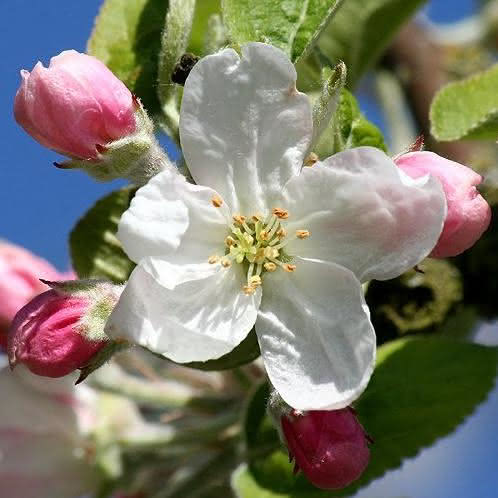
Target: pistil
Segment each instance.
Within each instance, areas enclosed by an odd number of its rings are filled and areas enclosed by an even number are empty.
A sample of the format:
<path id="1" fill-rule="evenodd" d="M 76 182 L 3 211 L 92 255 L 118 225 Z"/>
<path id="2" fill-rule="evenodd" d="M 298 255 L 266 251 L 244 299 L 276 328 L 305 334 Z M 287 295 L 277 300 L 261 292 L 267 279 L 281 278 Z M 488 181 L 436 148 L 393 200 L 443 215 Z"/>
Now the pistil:
<path id="1" fill-rule="evenodd" d="M 224 239 L 225 253 L 222 257 L 214 255 L 207 260 L 212 264 L 219 262 L 223 267 L 228 268 L 235 262 L 239 264 L 247 264 L 247 280 L 242 291 L 247 295 L 252 295 L 262 283 L 262 278 L 265 272 L 274 272 L 279 268 L 290 273 L 296 271 L 296 265 L 288 263 L 293 259 L 282 250 L 289 242 L 296 239 L 303 240 L 310 236 L 310 232 L 304 229 L 298 230 L 290 236 L 282 225 L 282 220 L 289 219 L 289 211 L 276 207 L 268 215 L 265 220 L 261 214 L 255 214 L 249 217 L 239 214 L 232 215 L 233 223 L 229 226 L 231 233 Z M 218 203 L 213 199 L 212 203 L 216 208 Z"/>

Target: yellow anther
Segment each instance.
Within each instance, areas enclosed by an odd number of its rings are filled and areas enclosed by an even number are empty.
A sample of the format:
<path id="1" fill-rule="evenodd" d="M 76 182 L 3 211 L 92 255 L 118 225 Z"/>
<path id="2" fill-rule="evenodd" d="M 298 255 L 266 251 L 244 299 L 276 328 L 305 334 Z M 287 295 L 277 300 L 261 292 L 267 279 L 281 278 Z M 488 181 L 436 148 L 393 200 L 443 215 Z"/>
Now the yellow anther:
<path id="1" fill-rule="evenodd" d="M 244 286 L 243 287 L 243 291 L 245 295 L 249 296 L 255 293 L 256 289 L 257 288 L 251 285 L 246 285 Z"/>
<path id="2" fill-rule="evenodd" d="M 232 264 L 229 258 L 225 257 L 224 256 L 221 260 L 221 265 L 225 268 L 229 268 L 231 265 Z"/>
<path id="3" fill-rule="evenodd" d="M 238 214 L 236 214 L 232 217 L 235 222 L 239 224 L 243 224 L 246 220 L 246 217 L 242 215 Z"/>
<path id="4" fill-rule="evenodd" d="M 304 162 L 304 166 L 310 167 L 314 165 L 317 161 L 318 163 L 319 158 L 317 154 L 313 152 L 311 152 L 305 160 Z"/>
<path id="5" fill-rule="evenodd" d="M 261 214 L 257 213 L 257 214 L 252 215 L 252 217 L 251 217 L 254 222 L 258 222 L 256 221 L 262 222 L 263 220 L 263 216 Z"/>
<path id="6" fill-rule="evenodd" d="M 229 236 L 225 238 L 225 245 L 229 247 L 230 247 L 236 244 L 236 240 L 233 237 Z"/>
<path id="7" fill-rule="evenodd" d="M 221 207 L 223 203 L 223 200 L 218 196 L 214 196 L 211 200 L 212 205 L 217 208 Z"/>
<path id="8" fill-rule="evenodd" d="M 257 287 L 261 286 L 262 282 L 261 277 L 256 275 L 253 275 L 249 280 L 249 285 L 256 287 Z"/>
<path id="9" fill-rule="evenodd" d="M 284 264 L 282 267 L 285 271 L 290 273 L 295 271 L 296 269 L 296 265 L 288 264 Z"/>
<path id="10" fill-rule="evenodd" d="M 296 234 L 297 238 L 302 239 L 302 240 L 307 238 L 310 236 L 310 232 L 307 230 L 296 230 Z"/>
<path id="11" fill-rule="evenodd" d="M 282 226 L 276 233 L 277 237 L 280 239 L 285 238 L 287 236 L 287 232 Z"/>
<path id="12" fill-rule="evenodd" d="M 275 263 L 271 262 L 266 262 L 264 265 L 265 270 L 269 272 L 273 272 L 277 269 L 277 265 Z"/>
<path id="13" fill-rule="evenodd" d="M 260 240 L 263 241 L 267 241 L 269 236 L 269 233 L 266 231 L 262 231 L 259 236 Z"/>
<path id="14" fill-rule="evenodd" d="M 213 255 L 208 258 L 208 263 L 210 264 L 214 264 L 218 262 L 219 261 L 219 257 L 217 255 Z"/>
<path id="15" fill-rule="evenodd" d="M 273 208 L 272 212 L 277 218 L 282 219 L 286 219 L 289 217 L 289 213 L 287 210 L 280 208 Z"/>

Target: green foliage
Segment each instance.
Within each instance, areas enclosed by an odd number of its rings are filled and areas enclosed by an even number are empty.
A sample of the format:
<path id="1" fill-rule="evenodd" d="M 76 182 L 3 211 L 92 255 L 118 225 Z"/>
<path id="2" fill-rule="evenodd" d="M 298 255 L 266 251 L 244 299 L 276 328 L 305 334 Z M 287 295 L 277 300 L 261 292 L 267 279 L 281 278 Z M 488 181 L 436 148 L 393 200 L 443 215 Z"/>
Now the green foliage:
<path id="1" fill-rule="evenodd" d="M 100 200 L 80 219 L 70 235 L 70 247 L 72 263 L 74 269 L 80 278 L 101 278 L 110 280 L 116 283 L 121 283 L 127 280 L 135 265 L 125 254 L 119 241 L 116 237 L 119 221 L 123 212 L 127 209 L 136 190 L 128 187 L 114 192 Z"/>
<path id="2" fill-rule="evenodd" d="M 222 0 L 223 15 L 231 39 L 237 46 L 252 41 L 260 41 L 274 45 L 285 51 L 294 62 L 307 53 L 325 27 L 333 16 L 343 0 L 282 0 L 278 1 L 258 0 Z"/>
<path id="3" fill-rule="evenodd" d="M 371 146 L 387 151 L 382 132 L 373 124 L 366 119 L 360 111 L 356 98 L 348 91 L 343 88 L 336 113 L 314 149 L 321 159 L 328 157 L 333 154 L 349 148 L 364 146 Z"/>
<path id="4" fill-rule="evenodd" d="M 185 366 L 201 370 L 210 371 L 218 371 L 230 369 L 246 364 L 256 359 L 260 354 L 260 350 L 255 331 L 253 329 L 248 335 L 235 349 L 218 359 L 210 360 L 203 362 L 192 362 L 183 365 Z"/>
<path id="5" fill-rule="evenodd" d="M 88 52 L 101 60 L 127 85 L 129 89 L 141 98 L 146 109 L 153 114 L 159 111 L 159 103 L 157 93 L 158 59 L 161 46 L 161 34 L 163 30 L 169 0 L 106 0 L 103 5 L 97 18 L 94 29 L 88 42 Z"/>
<path id="6" fill-rule="evenodd" d="M 318 45 L 321 51 L 335 64 L 341 60 L 345 62 L 349 73 L 348 83 L 350 87 L 354 87 L 358 80 L 378 58 L 391 40 L 401 25 L 420 7 L 425 4 L 427 0 L 346 0 L 320 38 Z"/>
<path id="7" fill-rule="evenodd" d="M 231 482 L 240 498 L 285 498 L 326 498 L 336 496 L 348 496 L 389 470 L 399 467 L 404 459 L 415 456 L 421 449 L 432 444 L 438 439 L 450 433 L 473 411 L 477 404 L 483 401 L 494 384 L 498 361 L 498 352 L 496 348 L 489 348 L 473 344 L 436 338 L 419 338 L 394 340 L 378 349 L 377 367 L 367 390 L 355 405 L 362 423 L 376 441 L 371 447 L 371 458 L 369 466 L 359 481 L 341 491 L 322 491 L 315 488 L 301 475 L 293 476 L 293 467 L 279 442 L 276 430 L 272 428 L 265 406 L 268 395 L 268 387 L 263 385 L 256 391 L 248 407 L 245 428 L 247 449 L 250 456 L 247 467 L 238 468 Z"/>
<path id="8" fill-rule="evenodd" d="M 420 266 L 421 272 L 410 270 L 399 277 L 388 281 L 372 281 L 368 287 L 367 300 L 372 311 L 372 319 L 376 329 L 385 334 L 386 329 L 390 328 L 401 334 L 412 332 L 417 332 L 438 326 L 444 321 L 452 307 L 462 299 L 463 293 L 461 276 L 457 268 L 448 261 L 428 258 Z"/>
<path id="9" fill-rule="evenodd" d="M 437 93 L 432 103 L 430 112 L 431 132 L 436 139 L 442 141 L 450 141 L 464 138 L 473 139 L 484 139 L 497 140 L 498 133 L 498 63 L 486 71 L 476 74 L 467 79 L 449 84 Z"/>

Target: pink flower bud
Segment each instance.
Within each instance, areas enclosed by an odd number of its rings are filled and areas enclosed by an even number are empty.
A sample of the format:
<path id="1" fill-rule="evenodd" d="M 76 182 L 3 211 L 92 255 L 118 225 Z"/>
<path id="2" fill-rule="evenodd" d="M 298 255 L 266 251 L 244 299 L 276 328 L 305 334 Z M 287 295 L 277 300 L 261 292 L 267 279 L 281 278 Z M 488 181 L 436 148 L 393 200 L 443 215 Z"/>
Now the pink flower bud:
<path id="1" fill-rule="evenodd" d="M 47 285 L 43 284 L 39 279 L 56 280 L 65 280 L 75 278 L 73 273 L 59 274 L 57 270 L 46 261 L 37 257 L 30 252 L 20 247 L 0 241 L 0 350 L 5 349 L 7 338 L 7 333 L 10 323 L 17 311 L 35 296 L 49 289 Z"/>
<path id="2" fill-rule="evenodd" d="M 348 485 L 362 474 L 368 464 L 370 452 L 367 443 L 368 437 L 351 407 L 339 410 L 329 411 L 310 411 L 303 414 L 293 411 L 290 415 L 281 417 L 282 430 L 286 440 L 291 458 L 295 459 L 295 471 L 301 470 L 314 485 L 323 489 L 339 489 Z"/>
<path id="3" fill-rule="evenodd" d="M 409 177 L 416 178 L 429 174 L 439 179 L 445 192 L 448 211 L 443 230 L 436 246 L 429 256 L 437 258 L 456 256 L 472 246 L 481 236 L 488 227 L 491 219 L 491 208 L 475 187 L 482 182 L 482 177 L 471 169 L 458 163 L 451 161 L 431 152 L 412 152 L 402 155 L 394 161 Z"/>
<path id="4" fill-rule="evenodd" d="M 101 62 L 94 57 L 68 50 L 51 59 L 49 67 L 45 68 L 42 63 L 38 62 L 32 72 L 21 70 L 22 82 L 15 98 L 14 112 L 17 122 L 34 138 L 41 144 L 62 154 L 78 159 L 97 159 L 99 151 L 108 143 L 134 132 L 136 126 L 134 114 L 135 108 L 133 96 L 123 83 Z"/>
<path id="5" fill-rule="evenodd" d="M 106 344 L 106 340 L 90 341 L 82 332 L 81 323 L 92 302 L 86 297 L 79 295 L 64 295 L 52 289 L 38 296 L 21 309 L 15 316 L 9 331 L 8 344 L 8 354 L 11 368 L 20 363 L 25 364 L 30 371 L 36 374 L 47 377 L 61 377 L 87 365 L 92 357 Z"/>

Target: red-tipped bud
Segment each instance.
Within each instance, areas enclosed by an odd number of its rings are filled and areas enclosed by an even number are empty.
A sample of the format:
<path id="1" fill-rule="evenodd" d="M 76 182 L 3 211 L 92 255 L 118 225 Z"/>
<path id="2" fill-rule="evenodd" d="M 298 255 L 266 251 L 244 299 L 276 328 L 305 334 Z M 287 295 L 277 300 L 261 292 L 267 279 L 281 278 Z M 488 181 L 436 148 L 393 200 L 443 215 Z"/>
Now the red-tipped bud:
<path id="1" fill-rule="evenodd" d="M 295 471 L 301 470 L 310 481 L 316 486 L 323 489 L 338 489 L 343 488 L 358 478 L 365 469 L 368 463 L 370 454 L 368 446 L 368 437 L 351 407 L 339 410 L 329 411 L 309 411 L 302 414 L 295 411 L 281 417 L 281 423 L 283 434 L 287 443 L 291 459 L 295 459 Z"/>
<path id="2" fill-rule="evenodd" d="M 64 295 L 52 289 L 36 297 L 20 310 L 14 318 L 9 332 L 8 345 L 9 362 L 12 367 L 20 363 L 24 364 L 30 371 L 38 375 L 49 377 L 62 377 L 88 364 L 89 360 L 106 344 L 105 340 L 95 341 L 89 340 L 82 331 L 81 323 L 91 304 L 88 297 Z"/>

